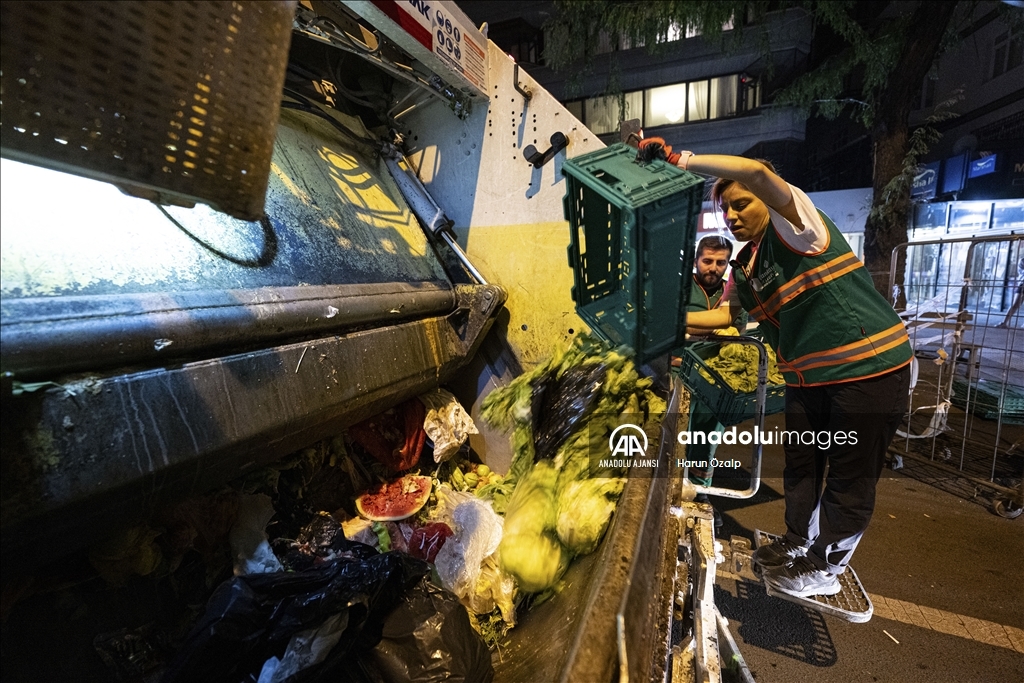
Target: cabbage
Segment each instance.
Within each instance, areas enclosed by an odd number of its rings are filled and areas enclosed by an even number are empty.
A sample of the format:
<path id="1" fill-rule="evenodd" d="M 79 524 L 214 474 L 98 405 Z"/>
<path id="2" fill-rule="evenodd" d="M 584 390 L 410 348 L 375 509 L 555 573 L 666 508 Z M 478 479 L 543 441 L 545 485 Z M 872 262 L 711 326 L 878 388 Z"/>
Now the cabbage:
<path id="1" fill-rule="evenodd" d="M 509 502 L 504 525 L 504 535 L 533 535 L 538 536 L 547 530 L 554 530 L 556 523 L 557 510 L 555 491 L 559 473 L 549 461 L 541 461 L 535 465 L 526 477 L 517 485 Z"/>
<path id="2" fill-rule="evenodd" d="M 714 369 L 731 388 L 740 392 L 748 393 L 757 390 L 757 374 L 759 359 L 759 355 L 755 346 L 733 343 L 722 344 L 717 356 L 711 358 L 706 361 L 707 366 Z M 784 378 L 777 366 L 777 359 L 774 351 L 770 346 L 766 346 L 768 358 L 768 375 L 767 380 L 769 384 L 784 384 Z M 701 373 L 714 384 L 713 380 L 702 369 Z"/>
<path id="3" fill-rule="evenodd" d="M 512 495 L 506 515 L 503 534 L 499 550 L 501 568 L 516 578 L 520 588 L 525 592 L 538 592 L 553 586 L 563 574 L 572 556 L 560 543 L 555 532 L 557 520 L 557 506 L 555 490 L 558 479 L 558 471 L 548 460 L 537 463 L 525 478 L 518 484 Z"/>
<path id="4" fill-rule="evenodd" d="M 584 555 L 594 551 L 604 534 L 616 505 L 617 500 L 623 489 L 625 482 L 625 478 L 594 478 L 571 482 L 565 488 L 558 500 L 557 533 L 560 540 L 573 555 Z"/>
<path id="5" fill-rule="evenodd" d="M 558 540 L 553 531 L 549 531 L 537 536 L 526 534 L 506 534 L 503 538 L 499 553 L 502 569 L 515 577 L 521 590 L 528 593 L 540 592 L 552 587 L 561 578 L 568 566 L 571 556 Z"/>
<path id="6" fill-rule="evenodd" d="M 666 410 L 666 403 L 651 390 L 653 379 L 640 377 L 627 348 L 613 348 L 605 342 L 581 333 L 561 356 L 551 359 L 489 394 L 482 403 L 482 416 L 490 425 L 512 432 L 513 457 L 505 483 L 515 487 L 506 504 L 504 532 L 498 554 L 501 569 L 514 576 L 523 592 L 539 592 L 552 587 L 562 576 L 571 557 L 592 553 L 602 538 L 626 481 L 618 476 L 622 471 L 605 470 L 595 473 L 589 455 L 607 449 L 608 434 L 623 420 L 644 422 Z M 562 377 L 571 369 L 596 365 L 605 369 L 604 381 L 597 386 L 597 404 L 563 441 L 550 460 L 537 460 L 534 428 L 542 416 L 532 414 L 538 407 L 533 391 L 536 386 Z"/>

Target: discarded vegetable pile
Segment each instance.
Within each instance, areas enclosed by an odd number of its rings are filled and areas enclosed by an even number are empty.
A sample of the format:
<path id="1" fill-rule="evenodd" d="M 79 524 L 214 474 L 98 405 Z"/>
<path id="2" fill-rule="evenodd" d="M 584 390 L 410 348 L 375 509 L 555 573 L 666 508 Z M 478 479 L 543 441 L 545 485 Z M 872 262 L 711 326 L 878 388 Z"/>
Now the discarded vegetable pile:
<path id="1" fill-rule="evenodd" d="M 757 388 L 759 355 L 756 348 L 749 344 L 728 343 L 721 346 L 718 355 L 706 360 L 707 366 L 715 370 L 718 374 L 732 389 L 744 393 L 754 392 Z M 769 384 L 783 384 L 785 380 L 778 368 L 776 356 L 771 346 L 766 345 L 768 360 L 768 373 L 767 380 Z M 706 379 L 715 384 L 714 378 L 702 372 Z"/>
<path id="2" fill-rule="evenodd" d="M 657 415 L 664 412 L 666 403 L 650 390 L 652 380 L 640 377 L 625 350 L 616 349 L 583 334 L 566 353 L 517 378 L 509 386 L 493 392 L 483 401 L 483 418 L 497 427 L 511 430 L 514 453 L 508 478 L 516 487 L 507 504 L 504 535 L 498 550 L 502 568 L 514 576 L 523 592 L 539 592 L 552 588 L 565 571 L 572 557 L 593 552 L 606 530 L 625 481 L 616 471 L 591 472 L 590 449 L 606 447 L 608 436 L 619 423 L 620 415 Z"/>

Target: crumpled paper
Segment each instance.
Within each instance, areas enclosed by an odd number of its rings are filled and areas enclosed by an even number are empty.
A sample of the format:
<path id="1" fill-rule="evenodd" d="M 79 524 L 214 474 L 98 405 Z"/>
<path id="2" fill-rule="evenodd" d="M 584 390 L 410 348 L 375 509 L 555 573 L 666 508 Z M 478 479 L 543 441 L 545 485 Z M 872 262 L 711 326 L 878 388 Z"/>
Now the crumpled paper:
<path id="1" fill-rule="evenodd" d="M 462 447 L 469 435 L 479 433 L 471 417 L 451 393 L 441 388 L 418 396 L 426 409 L 423 428 L 434 445 L 434 459 L 438 464 L 450 458 Z"/>

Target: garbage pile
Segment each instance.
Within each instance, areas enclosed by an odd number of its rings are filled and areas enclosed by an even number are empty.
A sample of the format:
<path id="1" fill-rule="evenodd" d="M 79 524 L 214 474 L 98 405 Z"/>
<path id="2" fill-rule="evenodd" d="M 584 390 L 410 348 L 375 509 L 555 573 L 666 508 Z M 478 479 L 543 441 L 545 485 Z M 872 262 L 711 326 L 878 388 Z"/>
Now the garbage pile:
<path id="1" fill-rule="evenodd" d="M 91 591 L 136 587 L 144 576 L 158 596 L 157 620 L 95 635 L 93 650 L 118 680 L 181 682 L 188 681 L 489 681 L 493 675 L 490 650 L 499 648 L 534 594 L 552 594 L 572 558 L 594 551 L 606 531 L 625 481 L 620 471 L 594 471 L 587 453 L 593 440 L 606 442 L 621 413 L 661 416 L 666 406 L 638 374 L 628 354 L 581 335 L 569 350 L 489 395 L 483 405 L 484 420 L 511 432 L 514 454 L 508 473 L 496 473 L 472 454 L 467 439 L 477 428 L 454 396 L 442 388 L 411 400 L 213 492 L 181 502 L 90 549 Z"/>

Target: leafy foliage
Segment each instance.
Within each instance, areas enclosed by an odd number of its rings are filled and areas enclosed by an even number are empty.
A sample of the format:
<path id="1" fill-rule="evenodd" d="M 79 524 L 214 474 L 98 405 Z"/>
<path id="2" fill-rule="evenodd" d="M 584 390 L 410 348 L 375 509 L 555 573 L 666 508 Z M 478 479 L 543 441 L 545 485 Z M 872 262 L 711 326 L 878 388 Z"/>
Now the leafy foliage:
<path id="1" fill-rule="evenodd" d="M 743 2 L 710 0 L 655 2 L 611 0 L 558 0 L 555 15 L 544 25 L 547 33 L 545 60 L 555 70 L 572 70 L 577 88 L 583 75 L 592 70 L 594 57 L 604 48 L 644 47 L 653 55 L 673 48 L 667 37 L 672 29 L 700 34 L 706 42 L 718 40 L 724 53 L 736 47 L 753 30 L 767 77 L 771 76 L 772 31 L 764 21 L 770 13 L 795 8 L 807 12 L 818 30 L 830 31 L 836 38 L 834 51 L 817 66 L 776 95 L 776 103 L 796 106 L 832 120 L 845 112 L 869 127 L 873 124 L 875 108 L 898 65 L 904 44 L 913 33 L 915 2 L 870 3 L 885 10 L 870 19 L 862 17 L 864 4 L 849 0 L 835 1 L 769 2 L 758 0 Z M 956 28 L 961 27 L 974 3 L 962 2 L 958 19 L 951 23 L 943 48 L 957 41 Z M 612 60 L 606 93 L 618 93 L 619 77 L 616 60 Z M 857 97 L 845 94 L 852 77 L 859 82 Z"/>
<path id="2" fill-rule="evenodd" d="M 904 158 L 901 172 L 893 177 L 885 186 L 882 192 L 882 203 L 872 207 L 871 212 L 872 218 L 884 221 L 898 219 L 900 216 L 892 215 L 900 197 L 909 196 L 913 181 L 919 170 L 920 159 L 928 152 L 929 148 L 941 138 L 941 133 L 935 128 L 935 124 L 956 117 L 956 113 L 952 111 L 952 107 L 963 98 L 962 90 L 957 90 L 952 97 L 939 103 L 923 125 L 913 130 L 909 137 L 907 153 Z"/>
<path id="3" fill-rule="evenodd" d="M 556 0 L 556 13 L 546 24 L 545 61 L 556 70 L 573 69 L 569 90 L 580 88 L 583 77 L 592 71 L 594 57 L 609 45 L 617 48 L 642 47 L 655 54 L 670 50 L 676 44 L 667 40 L 671 31 L 697 33 L 709 37 L 721 37 L 724 51 L 736 45 L 744 32 L 744 21 L 734 21 L 734 17 L 744 17 L 755 22 L 762 19 L 773 3 L 764 1 L 744 2 L 707 0 L 643 2 L 615 0 Z M 609 95 L 620 93 L 618 63 L 612 60 L 606 91 Z M 761 46 L 767 55 L 770 48 L 765 35 Z M 722 27 L 734 24 L 736 29 L 724 32 Z"/>

